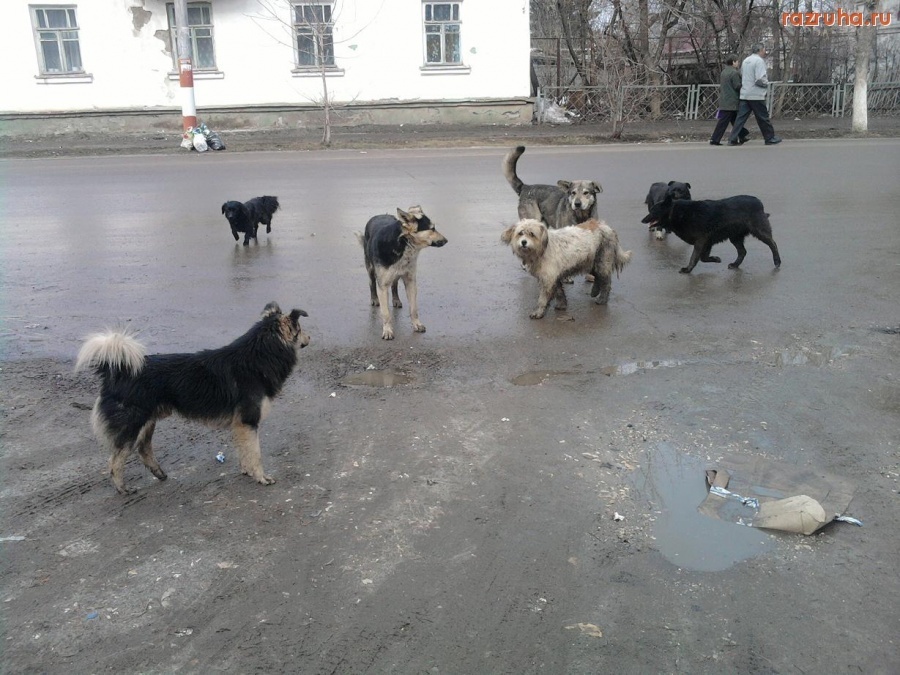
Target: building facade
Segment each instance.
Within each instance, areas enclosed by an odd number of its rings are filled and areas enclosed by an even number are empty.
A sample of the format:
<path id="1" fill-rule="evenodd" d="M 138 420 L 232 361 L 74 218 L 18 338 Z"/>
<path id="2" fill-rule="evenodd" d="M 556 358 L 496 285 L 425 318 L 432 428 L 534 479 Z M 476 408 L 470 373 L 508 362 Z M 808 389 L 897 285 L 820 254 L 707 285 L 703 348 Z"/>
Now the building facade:
<path id="1" fill-rule="evenodd" d="M 204 111 L 258 120 L 263 127 L 273 115 L 280 119 L 320 108 L 326 96 L 338 109 L 345 108 L 364 121 L 377 122 L 378 111 L 391 111 L 391 118 L 415 122 L 486 120 L 526 123 L 531 121 L 529 66 L 529 0 L 455 0 L 451 2 L 416 0 L 208 0 L 187 3 L 196 105 L 202 118 Z M 4 76 L 5 94 L 0 114 L 7 123 L 19 119 L 172 113 L 181 110 L 175 4 L 161 0 L 84 0 L 69 3 L 5 0 L 0 5 L 0 26 L 10 55 Z"/>

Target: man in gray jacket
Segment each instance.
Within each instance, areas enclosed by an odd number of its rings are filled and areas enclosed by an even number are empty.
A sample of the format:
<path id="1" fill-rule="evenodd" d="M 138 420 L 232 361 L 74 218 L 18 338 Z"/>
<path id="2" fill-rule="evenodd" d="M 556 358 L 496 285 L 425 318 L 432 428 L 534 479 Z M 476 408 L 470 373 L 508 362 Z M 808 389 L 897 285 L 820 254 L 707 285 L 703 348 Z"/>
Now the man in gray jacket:
<path id="1" fill-rule="evenodd" d="M 751 113 L 755 116 L 766 145 L 773 145 L 781 142 L 781 138 L 776 137 L 765 102 L 768 85 L 767 71 L 764 59 L 766 55 L 766 48 L 761 44 L 754 44 L 752 52 L 744 61 L 741 68 L 742 84 L 740 92 L 740 103 L 737 116 L 728 143 L 731 147 L 741 143 L 740 135 Z"/>

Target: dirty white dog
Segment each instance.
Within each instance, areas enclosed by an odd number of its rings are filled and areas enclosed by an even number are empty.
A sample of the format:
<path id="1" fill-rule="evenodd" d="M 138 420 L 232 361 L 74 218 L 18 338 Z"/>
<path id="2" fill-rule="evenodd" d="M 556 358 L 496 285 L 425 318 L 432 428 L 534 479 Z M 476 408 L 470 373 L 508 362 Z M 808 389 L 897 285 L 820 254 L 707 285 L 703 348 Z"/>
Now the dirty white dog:
<path id="1" fill-rule="evenodd" d="M 603 221 L 592 219 L 578 225 L 551 230 L 542 222 L 532 219 L 524 219 L 504 230 L 500 241 L 511 246 L 512 251 L 522 262 L 527 271 L 539 280 L 540 290 L 537 308 L 529 315 L 534 319 L 542 318 L 552 298 L 556 298 L 555 307 L 560 310 L 567 309 L 567 300 L 563 285 L 566 278 L 579 273 L 593 274 L 594 280 L 590 295 L 601 305 L 608 302 L 613 272 L 618 275 L 631 258 L 632 253 L 621 248 L 616 232 Z"/>

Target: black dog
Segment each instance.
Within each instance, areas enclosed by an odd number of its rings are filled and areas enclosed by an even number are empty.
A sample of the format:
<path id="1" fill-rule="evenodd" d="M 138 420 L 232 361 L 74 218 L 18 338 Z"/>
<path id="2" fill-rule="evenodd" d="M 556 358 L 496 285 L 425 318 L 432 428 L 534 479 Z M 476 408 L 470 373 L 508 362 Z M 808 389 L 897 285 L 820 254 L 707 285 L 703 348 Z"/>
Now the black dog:
<path id="1" fill-rule="evenodd" d="M 91 416 L 94 432 L 110 451 L 109 469 L 114 486 L 121 495 L 131 492 L 124 484 L 124 464 L 130 452 L 135 451 L 148 469 L 160 480 L 168 478 L 153 455 L 152 438 L 157 421 L 174 413 L 217 427 L 230 426 L 237 446 L 241 471 L 263 484 L 275 483 L 274 479 L 264 473 L 261 460 L 258 428 L 268 409 L 297 363 L 297 350 L 309 344 L 309 336 L 302 331 L 298 319 L 307 313 L 296 308 L 285 316 L 274 301 L 264 308 L 261 319 L 246 333 L 225 347 L 192 353 L 146 355 L 142 344 L 125 333 L 112 331 L 90 336 L 79 352 L 75 370 L 93 367 L 102 379 L 101 390 Z"/>
<path id="2" fill-rule="evenodd" d="M 680 273 L 690 273 L 698 261 L 720 263 L 720 258 L 709 255 L 713 245 L 728 239 L 737 248 L 738 258 L 728 266 L 731 270 L 738 268 L 746 255 L 744 240 L 748 233 L 768 245 L 772 252 L 775 267 L 780 267 L 781 261 L 777 246 L 772 236 L 771 225 L 762 203 L 756 196 L 740 195 L 720 200 L 678 200 L 668 196 L 661 202 L 651 207 L 648 215 L 641 220 L 651 227 L 661 227 L 677 236 L 694 247 L 688 266 L 681 268 Z"/>
<path id="3" fill-rule="evenodd" d="M 256 239 L 259 224 L 266 224 L 266 232 L 271 234 L 271 223 L 273 215 L 280 207 L 277 197 L 271 196 L 254 197 L 246 202 L 242 203 L 238 201 L 227 201 L 222 206 L 222 211 L 230 224 L 235 241 L 239 241 L 239 233 L 244 233 L 244 246 L 248 245 L 251 238 Z"/>
<path id="4" fill-rule="evenodd" d="M 645 200 L 649 213 L 652 206 L 664 200 L 667 195 L 671 195 L 675 199 L 692 199 L 690 192 L 691 184 L 674 181 L 669 181 L 668 183 L 660 182 L 656 182 L 651 185 Z M 665 230 L 660 227 L 651 227 L 650 230 L 654 235 L 656 239 L 661 239 L 665 238 L 666 234 Z"/>

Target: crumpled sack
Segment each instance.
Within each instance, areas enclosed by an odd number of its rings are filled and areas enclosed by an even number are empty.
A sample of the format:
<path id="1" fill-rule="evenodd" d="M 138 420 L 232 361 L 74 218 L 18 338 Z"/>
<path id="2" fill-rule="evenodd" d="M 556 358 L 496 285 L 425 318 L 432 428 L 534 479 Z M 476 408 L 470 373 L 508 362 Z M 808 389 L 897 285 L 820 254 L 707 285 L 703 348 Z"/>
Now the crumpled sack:
<path id="1" fill-rule="evenodd" d="M 199 152 L 204 152 L 208 150 L 208 145 L 204 135 L 201 133 L 197 133 L 195 132 L 192 136 L 192 142 L 193 148 Z"/>

